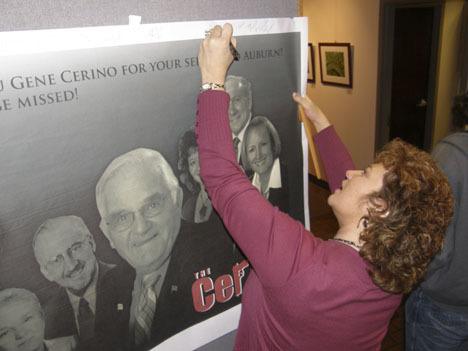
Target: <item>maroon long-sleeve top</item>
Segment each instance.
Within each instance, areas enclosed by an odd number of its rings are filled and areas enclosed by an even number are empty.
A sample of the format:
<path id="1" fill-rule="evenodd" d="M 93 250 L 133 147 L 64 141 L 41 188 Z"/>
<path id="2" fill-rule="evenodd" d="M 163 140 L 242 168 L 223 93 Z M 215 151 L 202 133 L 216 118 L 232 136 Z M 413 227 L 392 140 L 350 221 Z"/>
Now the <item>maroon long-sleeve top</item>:
<path id="1" fill-rule="evenodd" d="M 252 269 L 245 286 L 242 299 L 242 311 L 236 339 L 235 350 L 324 350 L 331 351 L 354 350 L 358 351 L 379 350 L 381 342 L 386 333 L 389 321 L 400 302 L 401 296 L 386 293 L 376 286 L 369 277 L 366 263 L 353 248 L 336 241 L 324 241 L 314 236 L 300 223 L 271 205 L 250 182 L 237 163 L 232 144 L 228 117 L 229 95 L 222 91 L 207 91 L 199 94 L 196 128 L 199 148 L 200 172 L 214 207 L 222 218 L 229 232 L 250 261 Z M 337 189 L 344 178 L 346 170 L 354 168 L 351 158 L 333 128 L 329 127 L 316 135 L 315 142 L 325 168 L 331 190 Z"/>

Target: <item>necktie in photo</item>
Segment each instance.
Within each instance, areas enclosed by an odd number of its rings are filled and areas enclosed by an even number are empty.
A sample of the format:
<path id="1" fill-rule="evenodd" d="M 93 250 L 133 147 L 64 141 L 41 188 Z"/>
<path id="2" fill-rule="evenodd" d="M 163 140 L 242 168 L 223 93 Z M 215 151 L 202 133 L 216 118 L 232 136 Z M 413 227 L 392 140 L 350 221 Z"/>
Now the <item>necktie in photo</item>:
<path id="1" fill-rule="evenodd" d="M 233 143 L 236 156 L 236 157 L 239 161 L 239 146 L 240 140 L 237 136 L 233 138 Z"/>
<path id="2" fill-rule="evenodd" d="M 94 334 L 94 315 L 90 307 L 88 302 L 82 296 L 79 301 L 78 315 L 77 317 L 78 321 L 79 333 L 79 338 L 81 342 L 85 342 L 89 341 L 93 338 Z"/>
<path id="3" fill-rule="evenodd" d="M 143 292 L 138 304 L 136 313 L 135 324 L 135 345 L 138 346 L 142 345 L 149 341 L 151 337 L 151 327 L 153 320 L 156 308 L 157 298 L 155 290 L 155 286 L 160 277 L 159 275 L 156 279 L 153 279 L 146 277 L 143 280 Z"/>

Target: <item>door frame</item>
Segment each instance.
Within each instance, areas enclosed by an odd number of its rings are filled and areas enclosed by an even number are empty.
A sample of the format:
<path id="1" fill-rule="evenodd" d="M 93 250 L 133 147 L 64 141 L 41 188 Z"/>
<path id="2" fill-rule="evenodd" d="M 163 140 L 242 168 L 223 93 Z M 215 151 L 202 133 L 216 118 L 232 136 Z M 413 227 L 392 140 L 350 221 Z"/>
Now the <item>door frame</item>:
<path id="1" fill-rule="evenodd" d="M 434 7 L 434 12 L 433 33 L 431 51 L 428 86 L 428 90 L 424 139 L 424 150 L 429 151 L 432 145 L 434 124 L 436 75 L 438 63 L 438 57 L 439 41 L 443 8 L 443 0 L 415 0 L 411 1 L 399 0 L 381 0 L 380 7 L 378 71 L 375 135 L 375 150 L 378 150 L 389 141 L 392 88 L 394 29 L 394 25 L 395 9 L 400 8 L 427 7 Z"/>

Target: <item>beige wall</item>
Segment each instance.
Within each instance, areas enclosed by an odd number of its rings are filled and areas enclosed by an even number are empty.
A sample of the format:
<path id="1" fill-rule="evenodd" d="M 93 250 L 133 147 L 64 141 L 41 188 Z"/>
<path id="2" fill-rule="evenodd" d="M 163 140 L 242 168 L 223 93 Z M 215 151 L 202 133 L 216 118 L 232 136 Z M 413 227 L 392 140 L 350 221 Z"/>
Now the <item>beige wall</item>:
<path id="1" fill-rule="evenodd" d="M 451 107 L 454 96 L 456 92 L 457 73 L 456 71 L 461 23 L 461 17 L 464 0 L 447 0 L 445 4 L 442 19 L 440 36 L 439 57 L 435 94 L 436 98 L 435 105 L 435 119 L 433 137 L 433 146 L 451 131 Z"/>
<path id="2" fill-rule="evenodd" d="M 374 153 L 375 123 L 376 109 L 378 58 L 379 7 L 380 1 L 376 0 L 303 0 L 302 7 L 303 11 L 302 15 L 309 17 L 309 40 L 314 46 L 315 52 L 316 84 L 308 84 L 308 96 L 319 105 L 334 125 L 345 144 L 349 149 L 357 167 L 362 168 L 372 161 Z M 318 42 L 350 42 L 353 49 L 353 89 L 322 85 L 320 81 L 320 72 L 318 56 Z"/>

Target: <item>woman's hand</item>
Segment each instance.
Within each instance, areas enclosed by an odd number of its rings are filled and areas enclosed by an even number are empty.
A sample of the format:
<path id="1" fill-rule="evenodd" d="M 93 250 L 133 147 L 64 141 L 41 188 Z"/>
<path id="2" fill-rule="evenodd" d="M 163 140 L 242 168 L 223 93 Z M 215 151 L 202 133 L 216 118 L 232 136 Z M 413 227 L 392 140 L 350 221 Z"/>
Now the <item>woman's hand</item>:
<path id="1" fill-rule="evenodd" d="M 305 114 L 307 118 L 311 121 L 318 132 L 330 126 L 331 125 L 327 118 L 317 105 L 310 100 L 306 95 L 302 96 L 294 92 L 292 96 L 294 100 L 302 107 Z"/>
<path id="2" fill-rule="evenodd" d="M 229 48 L 232 38 L 233 29 L 231 24 L 226 23 L 222 28 L 218 25 L 213 28 L 202 42 L 200 46 L 198 58 L 202 81 L 202 84 L 207 83 L 211 83 L 224 84 L 227 71 L 233 60 L 233 57 Z M 235 45 L 235 40 L 233 40 L 233 45 Z"/>

